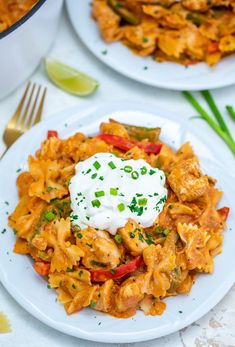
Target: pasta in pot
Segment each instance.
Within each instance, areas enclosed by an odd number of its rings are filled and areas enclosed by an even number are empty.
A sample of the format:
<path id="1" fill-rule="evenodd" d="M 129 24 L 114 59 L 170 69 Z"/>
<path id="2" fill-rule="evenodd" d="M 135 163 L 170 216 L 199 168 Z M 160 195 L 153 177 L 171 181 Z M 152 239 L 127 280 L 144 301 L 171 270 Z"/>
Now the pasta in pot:
<path id="1" fill-rule="evenodd" d="M 7 29 L 23 17 L 26 13 L 30 11 L 31 9 L 39 0 L 0 0 L 0 33 L 6 30 Z"/>
<path id="2" fill-rule="evenodd" d="M 101 136 L 87 137 L 80 133 L 63 140 L 54 135 L 44 141 L 34 157 L 29 156 L 29 171 L 21 173 L 17 180 L 20 200 L 14 211 L 9 217 L 9 224 L 15 231 L 17 239 L 13 250 L 19 254 L 27 254 L 32 257 L 35 271 L 48 279 L 48 287 L 56 290 L 59 300 L 64 306 L 67 313 L 71 314 L 87 307 L 118 317 L 126 318 L 134 315 L 137 309 L 142 310 L 147 315 L 161 315 L 166 307 L 164 298 L 189 292 L 197 276 L 201 273 L 212 273 L 214 269 L 213 258 L 222 251 L 223 232 L 226 227 L 226 221 L 229 211 L 229 207 L 216 208 L 223 193 L 216 188 L 216 181 L 201 171 L 199 161 L 189 143 L 185 143 L 177 152 L 159 140 L 160 128 L 137 127 L 112 121 L 101 125 Z M 100 152 L 114 154 L 125 162 L 131 158 L 142 159 L 152 167 L 150 174 L 153 174 L 157 167 L 164 171 L 166 178 L 167 197 L 164 201 L 164 205 L 153 223 L 150 227 L 144 228 L 132 218 L 113 235 L 108 232 L 91 226 L 81 229 L 71 213 L 71 198 L 68 187 L 70 180 L 75 175 L 75 164 L 85 160 Z M 117 189 L 112 188 L 111 194 L 117 195 Z M 96 162 L 96 170 L 100 169 Z M 146 202 L 142 197 L 141 203 Z M 143 176 L 147 172 L 142 170 Z"/>
<path id="3" fill-rule="evenodd" d="M 136 54 L 143 56 L 152 55 L 155 60 L 160 62 L 165 61 L 171 61 L 180 63 L 184 65 L 189 65 L 204 61 L 210 65 L 214 65 L 220 61 L 222 57 L 235 51 L 235 0 L 213 0 L 209 1 L 205 0 L 184 0 L 180 1 L 168 0 L 93 0 L 92 14 L 98 25 L 102 38 L 107 42 L 120 41 L 133 51 Z"/>

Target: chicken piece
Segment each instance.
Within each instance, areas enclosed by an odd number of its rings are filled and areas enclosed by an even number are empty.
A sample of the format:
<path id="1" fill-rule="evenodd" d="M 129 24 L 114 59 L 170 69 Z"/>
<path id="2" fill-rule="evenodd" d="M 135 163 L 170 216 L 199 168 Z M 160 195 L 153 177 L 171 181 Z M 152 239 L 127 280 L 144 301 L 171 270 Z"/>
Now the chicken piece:
<path id="1" fill-rule="evenodd" d="M 195 156 L 194 158 L 183 160 L 176 164 L 173 168 L 168 178 L 168 182 L 170 186 L 177 196 L 181 202 L 188 201 L 192 201 L 202 196 L 207 190 L 209 186 L 208 178 L 202 174 L 198 161 Z"/>
<path id="2" fill-rule="evenodd" d="M 119 229 L 119 233 L 122 238 L 124 246 L 131 254 L 131 255 L 136 256 L 142 254 L 143 251 L 148 245 L 145 240 L 145 233 L 142 227 L 137 223 L 133 220 L 129 219 L 125 226 L 124 227 Z"/>
<path id="3" fill-rule="evenodd" d="M 185 252 L 187 257 L 188 265 L 188 269 L 191 270 L 196 269 L 200 271 L 205 271 L 207 266 L 208 260 L 208 250 L 206 249 L 206 245 L 211 236 L 204 230 L 196 225 L 188 224 L 184 224 L 178 223 L 177 227 L 178 233 L 181 239 L 185 245 Z"/>
<path id="4" fill-rule="evenodd" d="M 199 60 L 203 60 L 205 57 L 205 53 L 207 50 L 210 40 L 209 40 L 201 34 L 198 28 L 193 24 L 188 24 L 188 26 L 182 29 L 181 30 L 181 35 L 184 36 L 185 41 L 186 45 L 186 52 L 190 57 L 194 57 L 190 59 L 196 61 Z"/>
<path id="5" fill-rule="evenodd" d="M 92 9 L 92 13 L 93 17 L 97 20 L 100 31 L 103 38 L 106 42 L 110 42 L 118 40 L 122 37 L 122 32 L 119 25 L 120 25 L 121 18 L 110 8 L 105 0 L 94 0 L 93 3 Z"/>
<path id="6" fill-rule="evenodd" d="M 166 305 L 164 302 L 157 300 L 151 295 L 145 295 L 144 299 L 141 301 L 139 305 L 141 310 L 143 311 L 145 315 L 149 315 L 153 316 L 157 315 L 161 315 L 164 311 L 166 307 Z"/>
<path id="7" fill-rule="evenodd" d="M 108 232 L 101 230 L 96 230 L 91 227 L 89 227 L 78 234 L 83 236 L 77 239 L 76 242 L 79 247 L 84 251 L 84 255 L 82 259 L 82 262 L 84 266 L 90 269 L 104 268 L 109 269 L 114 268 L 118 266 L 121 260 L 122 256 L 122 247 L 117 245 L 113 239 L 110 236 Z"/>
<path id="8" fill-rule="evenodd" d="M 100 132 L 104 134 L 108 134 L 113 135 L 120 136 L 124 138 L 129 139 L 129 136 L 127 131 L 123 125 L 118 123 L 106 123 L 102 122 L 100 128 Z"/>
<path id="9" fill-rule="evenodd" d="M 104 312 L 110 312 L 112 307 L 113 296 L 115 287 L 113 280 L 110 279 L 106 281 L 102 286 L 98 287 L 92 298 L 92 301 L 96 303 L 95 307 L 93 307 L 97 310 Z"/>
<path id="10" fill-rule="evenodd" d="M 144 295 L 142 292 L 141 287 L 136 283 L 135 278 L 131 277 L 122 283 L 116 296 L 115 297 L 115 309 L 119 312 L 123 312 L 131 310 L 134 314 L 139 302 L 143 299 Z"/>

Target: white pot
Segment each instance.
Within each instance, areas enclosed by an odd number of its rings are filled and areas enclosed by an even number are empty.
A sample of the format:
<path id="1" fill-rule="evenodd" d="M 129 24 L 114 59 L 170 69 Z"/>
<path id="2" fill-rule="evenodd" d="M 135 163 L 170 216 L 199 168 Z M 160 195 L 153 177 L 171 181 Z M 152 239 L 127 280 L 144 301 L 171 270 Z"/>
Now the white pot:
<path id="1" fill-rule="evenodd" d="M 15 89 L 32 74 L 50 47 L 56 34 L 58 23 L 63 3 L 63 0 L 40 0 L 23 18 L 7 30 L 0 34 L 0 99 L 7 95 Z"/>

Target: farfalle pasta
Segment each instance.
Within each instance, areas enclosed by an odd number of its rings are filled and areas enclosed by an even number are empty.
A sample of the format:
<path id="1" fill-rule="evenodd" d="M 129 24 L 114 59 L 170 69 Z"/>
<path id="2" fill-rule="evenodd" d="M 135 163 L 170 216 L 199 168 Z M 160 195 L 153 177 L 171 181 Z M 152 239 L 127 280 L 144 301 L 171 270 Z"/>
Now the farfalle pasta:
<path id="1" fill-rule="evenodd" d="M 30 11 L 31 9 L 39 0 L 0 0 L 0 33 L 4 31 L 14 24 L 23 17 L 26 13 Z"/>
<path id="2" fill-rule="evenodd" d="M 93 0 L 92 7 L 92 14 L 98 25 L 102 38 L 109 43 L 116 41 L 120 41 L 135 53 L 141 56 L 147 56 L 152 55 L 153 59 L 160 62 L 165 61 L 171 61 L 180 63 L 184 65 L 191 65 L 202 61 L 212 66 L 219 62 L 221 58 L 235 51 L 235 0 L 213 0 L 209 1 L 205 0 L 184 0 L 180 1 L 170 0 Z"/>
<path id="3" fill-rule="evenodd" d="M 134 315 L 137 310 L 141 310 L 147 315 L 161 315 L 166 307 L 163 298 L 189 293 L 194 282 L 201 273 L 212 273 L 214 269 L 213 258 L 222 251 L 223 233 L 226 227 L 226 221 L 229 211 L 229 207 L 217 208 L 223 193 L 216 188 L 216 181 L 202 172 L 199 161 L 189 143 L 185 143 L 177 152 L 159 140 L 160 129 L 139 127 L 119 123 L 110 119 L 110 123 L 101 123 L 100 132 L 97 136 L 89 137 L 79 133 L 67 139 L 60 139 L 55 133 L 43 142 L 35 156 L 29 156 L 28 163 L 29 170 L 20 174 L 17 180 L 20 201 L 9 218 L 9 225 L 14 229 L 17 238 L 14 248 L 15 252 L 22 255 L 28 255 L 32 258 L 35 271 L 47 280 L 49 288 L 56 291 L 59 300 L 69 315 L 88 307 L 117 317 L 126 318 Z M 85 228 L 79 227 L 79 217 L 72 213 L 70 189 L 70 181 L 74 176 L 77 163 L 81 163 L 102 152 L 120 158 L 123 163 L 129 163 L 131 159 L 137 160 L 141 159 L 147 164 L 140 169 L 143 176 L 147 174 L 147 165 L 151 167 L 150 176 L 156 174 L 158 167 L 165 176 L 165 186 L 168 195 L 156 204 L 157 216 L 150 227 L 142 227 L 135 218 L 129 218 L 124 226 L 117 228 L 116 233 L 110 233 L 108 229 L 95 228 L 89 218 Z M 140 216 L 147 208 L 147 199 L 139 195 L 139 205 L 135 202 L 128 208 Z M 101 165 L 97 160 L 92 170 L 88 170 L 84 175 L 91 175 L 91 179 L 105 179 L 97 176 Z M 99 191 L 92 203 L 98 211 L 99 203 L 104 193 Z M 139 176 L 130 171 L 130 166 L 126 165 L 123 170 L 132 177 L 134 183 Z M 118 193 L 118 188 L 109 188 L 114 200 Z M 114 161 L 109 162 L 110 175 L 115 169 Z M 118 213 L 123 213 L 125 205 L 118 204 Z M 84 198 L 78 193 L 77 204 L 81 204 Z"/>

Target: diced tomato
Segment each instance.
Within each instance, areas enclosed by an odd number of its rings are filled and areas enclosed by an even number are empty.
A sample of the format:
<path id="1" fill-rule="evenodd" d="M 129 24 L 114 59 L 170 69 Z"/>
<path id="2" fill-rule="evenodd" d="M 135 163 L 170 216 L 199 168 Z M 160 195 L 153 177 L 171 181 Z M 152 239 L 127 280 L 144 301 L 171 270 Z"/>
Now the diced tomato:
<path id="1" fill-rule="evenodd" d="M 33 266 L 34 269 L 39 275 L 46 276 L 49 274 L 50 270 L 50 265 L 49 263 L 41 262 L 38 261 L 34 263 Z"/>
<path id="2" fill-rule="evenodd" d="M 107 134 L 102 134 L 98 136 L 100 138 L 108 144 L 112 145 L 117 148 L 123 151 L 127 151 L 131 149 L 136 146 L 142 149 L 148 154 L 157 154 L 161 151 L 162 144 L 147 143 L 130 141 L 120 136 Z"/>
<path id="3" fill-rule="evenodd" d="M 228 217 L 230 209 L 229 207 L 224 207 L 217 210 L 217 211 L 221 216 L 224 221 L 226 221 Z"/>
<path id="4" fill-rule="evenodd" d="M 134 271 L 140 266 L 142 262 L 142 257 L 138 255 L 135 259 L 126 264 L 121 265 L 114 269 L 108 270 L 101 269 L 93 270 L 90 271 L 91 275 L 91 281 L 96 282 L 103 282 L 109 279 L 118 279 Z"/>
<path id="5" fill-rule="evenodd" d="M 58 138 L 58 132 L 54 130 L 48 130 L 47 136 L 47 140 L 48 139 L 52 137 L 54 137 Z"/>

